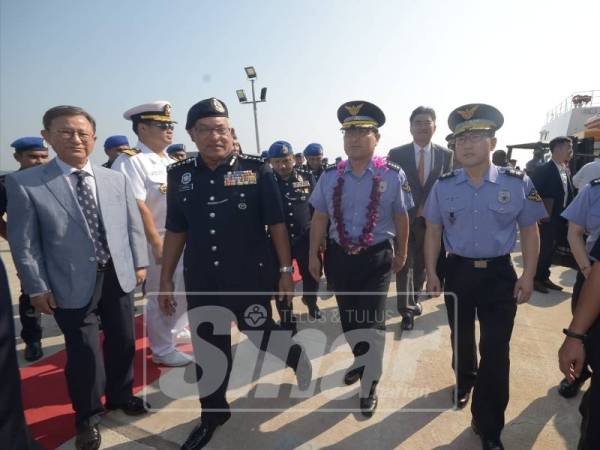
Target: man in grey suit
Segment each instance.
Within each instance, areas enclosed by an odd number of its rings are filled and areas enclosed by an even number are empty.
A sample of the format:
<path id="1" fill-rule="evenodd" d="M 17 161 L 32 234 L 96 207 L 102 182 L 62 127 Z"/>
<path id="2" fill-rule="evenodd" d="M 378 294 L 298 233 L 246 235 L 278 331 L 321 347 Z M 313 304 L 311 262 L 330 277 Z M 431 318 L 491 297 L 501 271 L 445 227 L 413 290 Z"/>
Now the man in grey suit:
<path id="1" fill-rule="evenodd" d="M 410 224 L 407 260 L 403 269 L 396 274 L 397 300 L 398 311 L 402 316 L 401 328 L 407 330 L 412 330 L 414 326 L 414 316 L 421 314 L 422 308 L 418 300 L 418 294 L 421 290 L 425 281 L 424 247 L 425 221 L 422 215 L 423 207 L 434 183 L 440 176 L 452 170 L 453 160 L 453 153 L 446 148 L 431 142 L 432 137 L 436 129 L 436 118 L 435 111 L 428 107 L 420 106 L 412 112 L 410 119 L 410 131 L 413 137 L 413 142 L 390 150 L 388 159 L 400 165 L 404 171 L 410 185 L 415 207 L 409 211 Z"/>
<path id="2" fill-rule="evenodd" d="M 88 159 L 96 141 L 94 119 L 83 109 L 72 106 L 59 106 L 50 109 L 44 114 L 42 135 L 59 156 L 45 165 L 9 174 L 6 179 L 8 198 L 8 238 L 15 263 L 25 293 L 29 295 L 35 309 L 46 314 L 53 314 L 64 336 L 67 355 L 65 371 L 69 393 L 76 416 L 77 437 L 75 446 L 79 449 L 97 449 L 100 445 L 99 423 L 103 408 L 100 397 L 106 393 L 106 409 L 121 409 L 128 414 L 135 415 L 147 412 L 148 405 L 132 394 L 135 345 L 132 291 L 144 278 L 148 259 L 143 224 L 134 198 L 124 176 L 116 171 L 92 165 Z M 102 322 L 105 336 L 103 346 L 104 358 L 99 346 L 98 314 Z"/>

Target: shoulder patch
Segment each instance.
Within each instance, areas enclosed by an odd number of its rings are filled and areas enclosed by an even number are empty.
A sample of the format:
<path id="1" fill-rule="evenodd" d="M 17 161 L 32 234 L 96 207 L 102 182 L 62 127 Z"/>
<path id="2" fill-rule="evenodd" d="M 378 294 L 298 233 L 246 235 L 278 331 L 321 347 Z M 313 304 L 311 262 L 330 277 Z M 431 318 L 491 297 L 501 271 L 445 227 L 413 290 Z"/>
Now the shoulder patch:
<path id="1" fill-rule="evenodd" d="M 590 180 L 590 185 L 593 186 L 600 185 L 600 178 L 596 178 L 598 179 L 595 179 L 591 181 Z"/>
<path id="2" fill-rule="evenodd" d="M 515 169 L 509 168 L 502 168 L 498 171 L 501 173 L 510 176 L 522 179 L 524 178 L 524 172 Z"/>
<path id="3" fill-rule="evenodd" d="M 257 162 L 255 163 L 264 164 L 265 160 L 259 155 L 244 154 L 240 154 L 236 156 L 239 160 Z"/>
<path id="4" fill-rule="evenodd" d="M 187 166 L 192 163 L 196 166 L 196 159 L 197 157 L 193 156 L 195 157 L 190 157 L 185 159 L 181 161 L 176 162 L 168 166 L 167 169 L 168 172 L 180 167 Z"/>
<path id="5" fill-rule="evenodd" d="M 404 192 L 410 193 L 411 192 L 411 188 L 410 185 L 407 180 L 405 180 L 402 185 L 401 188 Z"/>
<path id="6" fill-rule="evenodd" d="M 337 164 L 333 163 L 328 165 L 324 168 L 325 171 L 329 171 L 334 170 L 336 169 L 336 165 Z"/>
<path id="7" fill-rule="evenodd" d="M 443 180 L 451 178 L 455 176 L 456 175 L 456 171 L 452 171 L 442 175 L 437 179 L 442 180 Z"/>
<path id="8" fill-rule="evenodd" d="M 387 159 L 386 162 L 387 167 L 395 171 L 400 172 L 401 168 L 401 166 L 395 162 L 394 162 L 389 159 Z"/>
<path id="9" fill-rule="evenodd" d="M 537 191 L 534 187 L 532 187 L 527 196 L 527 199 L 531 201 L 538 202 L 542 202 L 542 199 Z"/>
<path id="10" fill-rule="evenodd" d="M 130 157 L 134 156 L 140 153 L 141 152 L 139 149 L 133 148 L 129 148 L 121 151 L 118 153 L 124 154 Z"/>

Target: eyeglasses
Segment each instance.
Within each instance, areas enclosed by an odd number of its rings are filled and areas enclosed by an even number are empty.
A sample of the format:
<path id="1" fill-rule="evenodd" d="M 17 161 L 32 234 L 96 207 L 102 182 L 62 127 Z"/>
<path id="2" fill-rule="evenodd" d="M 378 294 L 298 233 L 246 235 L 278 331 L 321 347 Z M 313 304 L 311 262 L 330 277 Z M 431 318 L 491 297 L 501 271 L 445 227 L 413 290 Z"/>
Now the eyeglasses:
<path id="1" fill-rule="evenodd" d="M 208 128 L 201 127 L 199 128 L 195 128 L 195 130 L 198 134 L 204 138 L 209 136 L 213 131 L 219 136 L 224 136 L 229 134 L 231 130 L 231 128 L 222 127 Z"/>
<path id="2" fill-rule="evenodd" d="M 458 144 L 463 144 L 467 142 L 468 141 L 472 143 L 477 143 L 481 142 L 481 141 L 486 138 L 491 136 L 490 135 L 486 133 L 467 133 L 469 134 L 464 134 L 459 136 L 455 138 L 455 143 Z"/>
<path id="3" fill-rule="evenodd" d="M 174 130 L 175 126 L 175 124 L 174 123 L 162 122 L 147 122 L 147 124 L 153 127 L 159 128 L 162 130 Z"/>
<path id="4" fill-rule="evenodd" d="M 341 131 L 344 137 L 362 137 L 366 136 L 370 133 L 375 131 L 375 129 L 371 128 L 361 128 L 351 127 L 353 128 L 342 129 Z"/>
<path id="5" fill-rule="evenodd" d="M 54 131 L 61 139 L 65 140 L 69 140 L 76 136 L 83 142 L 85 143 L 89 141 L 93 138 L 93 135 L 88 133 L 74 130 L 62 129 Z"/>

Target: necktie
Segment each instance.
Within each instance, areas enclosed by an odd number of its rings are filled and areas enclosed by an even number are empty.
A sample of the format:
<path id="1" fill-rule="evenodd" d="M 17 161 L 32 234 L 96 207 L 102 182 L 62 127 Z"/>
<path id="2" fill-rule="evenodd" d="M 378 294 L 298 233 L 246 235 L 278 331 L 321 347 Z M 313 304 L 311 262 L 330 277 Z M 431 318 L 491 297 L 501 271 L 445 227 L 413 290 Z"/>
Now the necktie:
<path id="1" fill-rule="evenodd" d="M 422 147 L 419 151 L 418 176 L 421 185 L 422 187 L 425 183 L 425 176 L 424 155 L 424 150 Z"/>
<path id="2" fill-rule="evenodd" d="M 111 258 L 103 226 L 100 219 L 97 206 L 91 187 L 85 182 L 86 172 L 81 171 L 74 172 L 78 179 L 76 190 L 77 198 L 89 228 L 94 245 L 96 258 L 99 265 L 106 265 Z"/>

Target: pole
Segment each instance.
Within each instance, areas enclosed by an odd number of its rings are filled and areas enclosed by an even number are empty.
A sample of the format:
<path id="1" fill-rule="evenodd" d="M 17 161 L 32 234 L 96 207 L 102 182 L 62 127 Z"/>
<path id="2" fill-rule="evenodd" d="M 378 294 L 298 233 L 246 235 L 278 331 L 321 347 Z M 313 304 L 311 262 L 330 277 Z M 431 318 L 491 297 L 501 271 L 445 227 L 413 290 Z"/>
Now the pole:
<path id="1" fill-rule="evenodd" d="M 258 123 L 257 118 L 257 105 L 256 107 L 257 102 L 255 98 L 255 91 L 254 84 L 255 80 L 251 78 L 252 96 L 252 100 L 254 116 L 255 133 L 256 139 L 256 147 L 257 153 L 259 156 L 261 152 L 260 148 L 259 137 Z"/>

